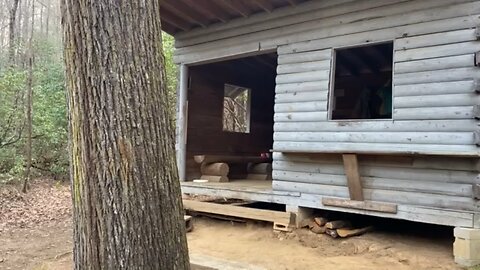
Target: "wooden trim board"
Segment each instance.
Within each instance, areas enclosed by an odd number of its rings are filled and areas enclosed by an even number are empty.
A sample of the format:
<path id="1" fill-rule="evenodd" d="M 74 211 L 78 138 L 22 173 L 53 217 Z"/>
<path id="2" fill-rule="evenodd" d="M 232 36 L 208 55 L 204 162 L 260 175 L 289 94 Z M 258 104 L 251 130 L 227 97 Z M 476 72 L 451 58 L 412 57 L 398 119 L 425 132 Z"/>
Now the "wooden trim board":
<path id="1" fill-rule="evenodd" d="M 196 201 L 190 200 L 183 200 L 184 209 L 193 211 L 210 213 L 228 216 L 240 217 L 249 219 L 265 221 L 283 224 L 287 225 L 294 224 L 293 213 L 261 209 L 250 208 L 241 206 L 230 205 Z"/>
<path id="2" fill-rule="evenodd" d="M 322 204 L 328 206 L 332 206 L 344 208 L 350 208 L 364 210 L 379 212 L 390 213 L 397 213 L 397 206 L 396 204 L 376 202 L 370 201 L 354 201 L 346 199 L 342 199 L 323 197 L 322 200 Z"/>

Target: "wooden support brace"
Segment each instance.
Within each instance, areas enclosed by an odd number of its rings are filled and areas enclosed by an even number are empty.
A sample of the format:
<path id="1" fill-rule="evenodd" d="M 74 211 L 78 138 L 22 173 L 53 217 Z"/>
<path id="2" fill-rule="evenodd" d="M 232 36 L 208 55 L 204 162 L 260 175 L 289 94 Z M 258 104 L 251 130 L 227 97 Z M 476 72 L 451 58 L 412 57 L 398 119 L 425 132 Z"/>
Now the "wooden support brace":
<path id="1" fill-rule="evenodd" d="M 475 36 L 477 40 L 480 40 L 480 25 L 478 25 L 475 30 Z"/>
<path id="2" fill-rule="evenodd" d="M 473 183 L 472 190 L 472 197 L 477 200 L 480 200 L 480 184 L 475 183 L 474 185 Z M 478 181 L 478 176 L 477 179 Z"/>
<path id="3" fill-rule="evenodd" d="M 477 94 L 480 93 L 480 79 L 479 81 L 478 79 L 474 81 L 474 90 Z"/>
<path id="4" fill-rule="evenodd" d="M 480 120 L 480 105 L 474 105 L 473 108 L 473 114 L 474 118 L 478 120 L 479 118 Z"/>
<path id="5" fill-rule="evenodd" d="M 362 201 L 364 200 L 361 180 L 358 168 L 358 162 L 356 154 L 343 154 L 343 158 L 344 168 L 347 179 L 348 187 L 349 191 L 350 199 L 358 201 Z"/>
<path id="6" fill-rule="evenodd" d="M 478 67 L 480 66 L 480 51 L 479 51 L 475 53 L 474 61 L 474 65 Z"/>
<path id="7" fill-rule="evenodd" d="M 480 131 L 478 130 L 477 130 L 473 132 L 474 136 L 474 141 L 476 146 L 480 146 Z"/>

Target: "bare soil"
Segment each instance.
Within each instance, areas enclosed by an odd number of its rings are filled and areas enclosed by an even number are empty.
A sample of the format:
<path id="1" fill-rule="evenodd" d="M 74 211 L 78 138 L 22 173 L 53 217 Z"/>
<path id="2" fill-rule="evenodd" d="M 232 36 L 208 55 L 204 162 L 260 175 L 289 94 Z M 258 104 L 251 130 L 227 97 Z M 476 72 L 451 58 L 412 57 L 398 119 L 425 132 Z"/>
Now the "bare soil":
<path id="1" fill-rule="evenodd" d="M 452 228 L 394 221 L 376 220 L 378 230 L 361 236 L 344 239 L 333 239 L 325 235 L 317 235 L 307 230 L 297 230 L 291 233 L 283 233 L 273 232 L 271 224 L 251 222 L 244 223 L 224 221 L 195 217 L 194 230 L 188 234 L 189 249 L 191 253 L 244 263 L 270 269 L 332 269 L 339 270 L 366 269 L 370 270 L 389 269 L 443 269 L 447 270 L 462 269 L 454 264 L 452 256 Z M 69 211 L 70 203 L 67 186 L 41 181 L 36 183 L 30 193 L 25 195 L 12 192 L 13 187 L 0 187 L 0 269 L 71 269 L 72 257 L 71 221 Z M 5 189 L 10 195 L 6 200 Z M 14 202 L 10 208 L 10 201 Z"/>

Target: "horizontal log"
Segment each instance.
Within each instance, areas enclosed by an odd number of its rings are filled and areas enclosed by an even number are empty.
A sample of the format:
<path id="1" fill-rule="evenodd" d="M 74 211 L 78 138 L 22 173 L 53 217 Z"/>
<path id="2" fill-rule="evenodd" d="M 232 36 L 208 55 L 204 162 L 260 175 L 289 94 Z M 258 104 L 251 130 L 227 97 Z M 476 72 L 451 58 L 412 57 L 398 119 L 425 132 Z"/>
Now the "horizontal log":
<path id="1" fill-rule="evenodd" d="M 394 90 L 395 98 L 406 96 L 417 96 L 432 95 L 455 94 L 460 94 L 471 93 L 475 92 L 475 84 L 473 79 L 467 79 L 469 80 L 457 81 L 446 82 L 428 83 L 418 84 L 400 85 L 396 85 Z"/>
<path id="2" fill-rule="evenodd" d="M 201 167 L 201 173 L 204 175 L 212 175 L 223 176 L 227 176 L 229 172 L 229 165 L 226 163 L 211 163 L 209 164 L 202 164 Z"/>
<path id="3" fill-rule="evenodd" d="M 281 74 L 277 75 L 276 79 L 276 83 L 278 84 L 291 83 L 310 82 L 315 81 L 328 80 L 328 79 L 330 75 L 330 70 L 329 69 L 325 70 L 324 70 L 305 72 L 286 74 Z"/>
<path id="4" fill-rule="evenodd" d="M 414 96 L 394 97 L 394 104 L 395 108 L 410 108 L 433 107 L 441 107 L 464 106 L 472 106 L 480 104 L 480 95 L 474 92 L 466 94 L 458 94 L 436 95 L 429 95 L 421 96 L 423 95 Z"/>
<path id="5" fill-rule="evenodd" d="M 428 59 L 416 60 L 404 62 L 399 62 L 395 64 L 395 74 L 410 73 L 414 72 L 429 71 L 448 69 L 462 68 L 469 67 L 473 67 L 474 59 L 474 54 L 468 54 L 464 55 L 452 56 L 436 58 Z"/>
<path id="6" fill-rule="evenodd" d="M 247 177 L 246 177 L 247 179 L 256 180 L 272 180 L 272 178 L 271 174 L 266 174 L 252 173 L 248 173 Z"/>
<path id="7" fill-rule="evenodd" d="M 396 179 L 391 181 L 409 180 L 421 182 L 433 182 L 444 183 L 465 184 L 466 189 L 462 192 L 468 192 L 468 187 L 476 182 L 477 171 L 474 164 L 469 163 L 465 164 L 449 164 L 445 161 L 438 164 L 433 168 L 427 168 L 412 164 L 401 164 L 400 161 L 396 163 L 393 161 L 381 164 L 375 163 L 369 160 L 364 161 L 360 158 L 360 175 L 363 177 L 369 177 L 385 179 Z M 330 163 L 327 161 L 308 162 L 292 161 L 274 161 L 273 166 L 275 171 L 282 172 L 278 179 L 281 179 L 281 175 L 288 175 L 288 173 L 301 173 L 295 178 L 300 180 L 304 177 L 309 178 L 304 174 L 312 174 L 313 179 L 320 178 L 323 176 L 315 174 L 336 175 L 344 176 L 345 172 L 341 163 L 338 163 L 336 158 L 332 158 L 336 163 Z M 465 169 L 473 169 L 476 171 L 465 171 Z M 439 168 L 443 165 L 446 168 Z M 463 168 L 463 171 L 458 170 Z M 456 161 L 459 163 L 463 161 Z"/>
<path id="8" fill-rule="evenodd" d="M 322 80 L 324 81 L 306 82 L 295 83 L 285 84 L 278 84 L 277 83 L 275 92 L 278 94 L 285 93 L 310 92 L 308 91 L 328 91 L 329 84 L 329 80 Z"/>
<path id="9" fill-rule="evenodd" d="M 263 163 L 269 161 L 269 158 L 264 158 L 259 156 L 255 156 L 227 155 L 195 155 L 194 158 L 195 162 L 200 163 L 198 164 L 205 163 L 214 163 L 218 162 L 231 163 L 235 164 L 236 163 L 247 163 L 251 162 L 256 163 Z"/>
<path id="10" fill-rule="evenodd" d="M 332 50 L 330 49 L 325 49 L 327 50 L 323 50 L 312 52 L 308 52 L 288 54 L 279 55 L 278 58 L 278 65 L 281 66 L 290 64 L 310 62 L 320 62 L 330 61 L 330 60 L 332 56 Z"/>
<path id="11" fill-rule="evenodd" d="M 480 161 L 476 158 L 450 157 L 441 157 L 403 156 L 361 155 L 357 157 L 362 170 L 369 170 L 362 174 L 368 176 L 373 176 L 385 178 L 415 179 L 431 181 L 440 180 L 444 179 L 447 182 L 455 182 L 472 184 L 476 175 L 480 168 Z M 296 154 L 273 152 L 273 164 L 275 169 L 289 171 L 312 172 L 319 172 L 333 174 L 343 174 L 342 160 L 340 154 Z M 447 172 L 443 170 L 451 170 Z"/>
<path id="12" fill-rule="evenodd" d="M 319 101 L 324 101 L 328 100 L 328 91 L 310 91 L 308 92 L 280 93 L 275 95 L 275 102 L 276 104 L 285 103 L 298 102 Z"/>
<path id="13" fill-rule="evenodd" d="M 419 179 L 413 178 L 407 180 L 400 177 L 385 178 L 368 176 L 364 176 L 365 170 L 362 170 L 361 175 L 363 188 L 367 188 L 389 190 L 405 191 L 434 194 L 441 194 L 455 196 L 468 197 L 472 197 L 472 184 L 453 183 L 445 182 L 444 181 L 450 181 L 447 179 L 431 180 L 427 176 L 419 177 Z M 335 174 L 308 172 L 282 171 L 276 168 L 273 170 L 272 178 L 276 181 L 283 181 L 299 183 L 308 183 L 324 185 L 341 186 L 348 186 L 345 174 Z M 374 171 L 379 171 L 379 169 L 375 169 Z M 421 179 L 423 178 L 427 178 L 427 180 Z M 463 179 L 463 181 L 469 181 L 464 179 Z"/>
<path id="14" fill-rule="evenodd" d="M 390 213 L 397 213 L 397 205 L 388 203 L 377 202 L 369 201 L 355 201 L 343 199 L 323 197 L 322 200 L 322 205 L 333 206 L 343 208 L 350 208 L 370 211 Z"/>
<path id="15" fill-rule="evenodd" d="M 400 143 L 423 144 L 439 144 L 470 145 L 474 144 L 473 132 L 421 132 L 423 133 L 415 132 L 274 132 L 274 141 L 281 141 L 316 142 L 350 142 L 354 143 L 358 142 L 362 143 Z"/>
<path id="16" fill-rule="evenodd" d="M 447 209 L 458 210 L 477 211 L 479 206 L 477 202 L 472 198 L 453 196 L 444 195 L 399 191 L 364 188 L 363 192 L 364 194 L 365 200 L 390 203 L 399 204 L 404 204 Z M 274 190 L 283 191 L 289 191 L 293 190 L 310 194 L 315 194 L 329 197 L 348 198 L 348 188 L 341 186 L 334 186 L 305 183 L 299 183 L 279 181 L 274 180 L 272 186 Z"/>
<path id="17" fill-rule="evenodd" d="M 472 132 L 478 128 L 479 124 L 477 120 L 456 119 L 448 120 L 444 119 L 438 120 L 401 120 L 397 119 L 394 121 L 354 121 L 334 122 L 332 121 L 319 123 L 315 121 L 307 122 L 276 122 L 274 125 L 275 132 L 319 132 L 323 131 L 342 132 L 372 132 L 376 131 L 383 132 L 403 132 L 407 131 L 426 132 Z"/>
<path id="18" fill-rule="evenodd" d="M 406 50 L 396 51 L 395 54 L 395 61 L 398 62 L 418 60 L 422 59 L 444 57 L 460 55 L 471 54 L 475 53 L 478 49 L 478 41 L 469 41 L 467 42 L 458 43 L 443 45 L 435 46 L 418 48 Z"/>
<path id="19" fill-rule="evenodd" d="M 307 62 L 288 64 L 284 64 L 278 65 L 277 70 L 277 74 L 289 74 L 296 73 L 309 72 L 323 70 L 329 70 L 330 68 L 330 63 L 331 63 L 330 59 L 327 59 L 327 60 L 311 62 Z"/>
<path id="20" fill-rule="evenodd" d="M 402 108 L 394 109 L 393 114 L 393 118 L 396 120 L 414 120 L 412 119 L 421 120 L 448 119 L 474 119 L 473 106 L 459 106 L 457 107 L 436 107 L 414 108 Z"/>
<path id="21" fill-rule="evenodd" d="M 436 82 L 441 82 L 462 81 L 476 79 L 480 79 L 480 73 L 478 72 L 478 68 L 475 67 L 463 68 L 448 69 L 429 71 L 417 72 L 411 73 L 395 74 L 395 86 L 409 84 L 420 84 Z"/>
<path id="22" fill-rule="evenodd" d="M 278 113 L 285 112 L 308 112 L 323 111 L 327 111 L 327 102 L 326 100 L 324 101 L 316 101 L 296 102 L 276 104 L 275 104 L 274 108 L 274 112 Z"/>
<path id="23" fill-rule="evenodd" d="M 298 112 L 296 113 L 275 113 L 274 117 L 274 121 L 277 122 L 299 122 L 320 121 L 327 121 L 327 112 Z"/>
<path id="24" fill-rule="evenodd" d="M 279 152 L 315 153 L 345 153 L 370 154 L 395 154 L 434 155 L 467 156 L 477 157 L 480 155 L 480 151 L 477 146 L 461 145 L 441 145 L 419 144 L 396 144 L 374 143 L 329 143 L 301 142 L 274 142 L 273 150 Z"/>
<path id="25" fill-rule="evenodd" d="M 249 173 L 264 174 L 271 174 L 272 172 L 272 163 L 258 163 L 256 164 L 252 163 L 248 165 L 247 170 Z"/>
<path id="26" fill-rule="evenodd" d="M 330 36 L 318 37 L 318 39 L 309 39 L 291 43 L 288 45 L 281 46 L 277 49 L 279 54 L 287 54 L 295 52 L 303 52 L 319 50 L 332 47 L 348 46 L 350 44 L 359 44 L 373 42 L 379 42 L 398 38 L 404 36 L 414 36 L 447 31 L 470 28 L 475 26 L 480 20 L 480 19 L 471 17 L 470 15 L 446 18 L 440 15 L 427 22 L 413 22 L 388 28 L 383 28 L 379 29 L 372 26 L 370 30 L 366 30 L 366 32 L 354 32 L 340 36 Z M 265 47 L 270 44 L 268 42 Z"/>
<path id="27" fill-rule="evenodd" d="M 446 32 L 431 34 L 423 35 L 412 37 L 400 38 L 395 41 L 395 50 L 406 50 L 408 49 L 425 47 L 464 42 L 476 40 L 475 33 L 475 29 L 462 29 L 460 30 L 450 31 Z"/>

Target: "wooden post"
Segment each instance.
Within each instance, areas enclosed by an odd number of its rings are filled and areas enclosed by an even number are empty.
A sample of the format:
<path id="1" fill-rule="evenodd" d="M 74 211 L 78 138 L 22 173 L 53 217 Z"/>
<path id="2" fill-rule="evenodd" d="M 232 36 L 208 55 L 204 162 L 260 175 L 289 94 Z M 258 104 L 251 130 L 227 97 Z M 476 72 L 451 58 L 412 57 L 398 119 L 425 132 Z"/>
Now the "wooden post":
<path id="1" fill-rule="evenodd" d="M 188 66 L 184 64 L 180 65 L 179 91 L 177 103 L 178 104 L 177 119 L 177 140 L 176 144 L 177 156 L 177 164 L 179 177 L 180 181 L 186 181 L 186 151 L 187 129 L 187 103 L 188 81 L 189 76 L 188 73 Z"/>
<path id="2" fill-rule="evenodd" d="M 360 201 L 364 201 L 361 181 L 358 169 L 358 162 L 356 154 L 343 154 L 344 167 L 347 179 L 348 186 L 350 197 L 350 199 Z"/>

